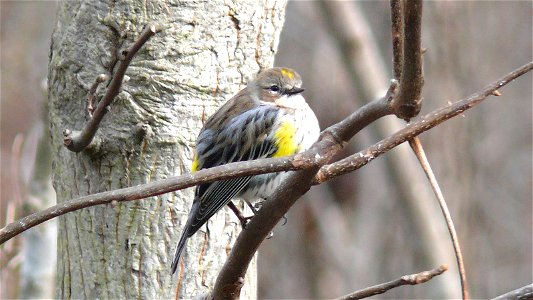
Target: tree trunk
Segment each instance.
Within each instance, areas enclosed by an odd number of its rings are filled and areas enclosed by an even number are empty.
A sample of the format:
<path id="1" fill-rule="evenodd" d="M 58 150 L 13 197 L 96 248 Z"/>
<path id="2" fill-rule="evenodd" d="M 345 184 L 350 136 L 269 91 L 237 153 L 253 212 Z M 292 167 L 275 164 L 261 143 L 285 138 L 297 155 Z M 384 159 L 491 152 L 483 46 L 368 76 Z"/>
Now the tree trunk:
<path id="1" fill-rule="evenodd" d="M 57 25 L 52 37 L 49 72 L 50 127 L 53 151 L 54 185 L 59 202 L 85 195 L 131 186 L 189 172 L 194 143 L 203 121 L 227 99 L 244 86 L 250 77 L 261 69 L 272 66 L 283 21 L 285 1 L 183 1 L 174 2 L 125 0 L 120 2 L 92 0 L 88 1 L 64 1 L 59 5 Z M 215 215 L 209 223 L 209 239 L 203 229 L 191 239 L 177 275 L 170 277 L 170 267 L 176 244 L 193 200 L 193 189 L 142 200 L 95 207 L 75 212 L 59 218 L 57 298 L 134 298 L 151 299 L 188 298 L 208 292 L 240 228 L 239 221 L 225 210 Z M 89 117 L 86 108 L 86 93 L 98 74 L 112 75 L 116 64 L 116 51 L 130 45 L 147 23 L 154 23 L 161 31 L 140 50 L 126 73 L 129 78 L 107 113 L 91 146 L 80 153 L 69 152 L 63 145 L 63 129 L 81 130 Z M 254 262 L 242 292 L 243 298 L 256 298 L 256 275 Z M 98 94 L 105 92 L 103 86 Z"/>

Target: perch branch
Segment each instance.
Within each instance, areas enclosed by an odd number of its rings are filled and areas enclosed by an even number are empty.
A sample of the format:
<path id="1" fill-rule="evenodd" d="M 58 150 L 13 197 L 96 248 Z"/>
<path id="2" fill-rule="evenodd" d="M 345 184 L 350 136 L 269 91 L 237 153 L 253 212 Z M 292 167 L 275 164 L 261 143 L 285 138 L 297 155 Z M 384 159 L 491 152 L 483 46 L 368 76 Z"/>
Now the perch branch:
<path id="1" fill-rule="evenodd" d="M 430 280 L 434 277 L 442 274 L 448 270 L 448 266 L 444 264 L 436 268 L 431 270 L 409 275 L 405 275 L 395 280 L 366 288 L 346 295 L 336 299 L 339 300 L 350 300 L 367 298 L 373 296 L 385 293 L 389 290 L 400 286 L 407 285 L 415 285 L 419 284 L 424 283 Z"/>
<path id="2" fill-rule="evenodd" d="M 72 132 L 66 128 L 64 131 L 64 138 L 63 142 L 67 149 L 74 152 L 79 152 L 86 148 L 90 144 L 94 137 L 101 121 L 107 110 L 107 108 L 118 94 L 122 84 L 126 70 L 133 58 L 141 47 L 156 33 L 156 29 L 154 25 L 148 25 L 135 42 L 127 49 L 122 51 L 121 54 L 123 58 L 118 67 L 116 72 L 112 77 L 111 81 L 105 94 L 95 110 L 93 115 L 89 120 L 84 128 L 81 132 Z"/>
<path id="3" fill-rule="evenodd" d="M 0 245 L 28 229 L 55 217 L 80 209 L 97 205 L 108 204 L 114 201 L 130 201 L 159 195 L 165 193 L 175 191 L 203 183 L 249 175 L 253 175 L 265 173 L 310 168 L 320 160 L 322 156 L 309 156 L 309 150 L 293 157 L 265 159 L 254 161 L 233 163 L 209 169 L 201 170 L 193 174 L 187 174 L 128 188 L 95 194 L 67 201 L 44 210 L 30 215 L 9 224 L 0 230 Z M 385 139 L 363 151 L 330 165 L 323 166 L 312 184 L 317 184 L 359 168 L 373 159 L 395 146 L 424 131 L 429 129 L 475 105 L 498 89 L 531 70 L 533 66 L 532 61 L 491 84 L 481 91 L 463 100 L 429 114 L 417 121 L 410 124 L 392 137 Z M 382 107 L 388 105 L 387 97 L 382 99 L 372 102 L 355 112 L 367 117 L 371 115 L 368 111 L 369 106 L 374 106 L 377 113 L 382 114 L 387 110 Z M 434 118 L 432 127 L 429 123 L 430 116 Z M 380 101 L 381 105 L 375 103 Z M 370 118 L 364 121 L 369 122 Z M 367 113 L 363 113 L 366 109 Z"/>
<path id="4" fill-rule="evenodd" d="M 305 152 L 294 156 L 233 163 L 199 171 L 192 174 L 187 174 L 136 186 L 86 196 L 61 203 L 39 212 L 35 213 L 9 224 L 0 230 L 0 244 L 1 244 L 24 231 L 43 222 L 66 213 L 92 206 L 110 203 L 115 200 L 119 202 L 137 200 L 183 189 L 199 184 L 239 177 L 274 172 L 296 170 L 308 168 L 319 165 L 319 161 L 323 160 L 323 155 L 310 155 Z M 388 95 L 382 99 L 371 102 L 354 112 L 349 118 L 357 117 L 354 121 L 359 129 L 389 112 L 389 100 L 393 95 Z M 326 129 L 322 134 L 322 139 L 337 140 Z M 349 130 L 341 121 L 337 133 Z"/>
<path id="5" fill-rule="evenodd" d="M 136 186 L 99 193 L 86 196 L 63 202 L 36 213 L 27 216 L 9 224 L 0 230 L 0 245 L 8 240 L 28 229 L 53 218 L 67 213 L 92 206 L 111 203 L 113 201 L 119 202 L 137 200 L 183 189 L 199 184 L 249 175 L 254 175 L 272 172 L 303 169 L 315 164 L 313 161 L 299 155 L 289 157 L 273 158 L 251 161 L 232 163 L 191 173 L 173 177 Z"/>

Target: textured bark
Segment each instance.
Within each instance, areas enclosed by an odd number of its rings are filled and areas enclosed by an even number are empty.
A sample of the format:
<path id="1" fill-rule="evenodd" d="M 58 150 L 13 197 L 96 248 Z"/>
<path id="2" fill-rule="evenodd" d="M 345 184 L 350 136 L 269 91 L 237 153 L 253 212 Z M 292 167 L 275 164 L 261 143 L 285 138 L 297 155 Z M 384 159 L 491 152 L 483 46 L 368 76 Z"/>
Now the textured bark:
<path id="1" fill-rule="evenodd" d="M 54 185 L 59 203 L 80 196 L 134 185 L 188 172 L 195 138 L 205 119 L 228 98 L 244 85 L 258 70 L 272 65 L 282 25 L 285 1 L 187 1 L 181 2 L 145 1 L 96 1 L 65 1 L 59 5 L 58 22 L 52 38 L 49 71 L 50 126 L 54 159 Z M 205 227 L 190 240 L 178 276 L 170 277 L 170 263 L 193 198 L 193 189 L 135 202 L 96 207 L 69 214 L 59 219 L 57 298 L 133 298 L 154 299 L 198 296 L 209 291 L 240 226 L 232 214 L 218 213 L 209 223 L 210 237 L 206 238 Z M 149 21 L 162 30 L 141 49 L 125 74 L 131 79 L 125 84 L 106 115 L 92 145 L 81 153 L 70 152 L 62 145 L 63 129 L 80 130 L 87 119 L 85 94 L 98 74 L 112 74 L 116 50 L 128 46 Z M 243 298 L 256 298 L 256 274 L 252 266 L 243 289 Z"/>

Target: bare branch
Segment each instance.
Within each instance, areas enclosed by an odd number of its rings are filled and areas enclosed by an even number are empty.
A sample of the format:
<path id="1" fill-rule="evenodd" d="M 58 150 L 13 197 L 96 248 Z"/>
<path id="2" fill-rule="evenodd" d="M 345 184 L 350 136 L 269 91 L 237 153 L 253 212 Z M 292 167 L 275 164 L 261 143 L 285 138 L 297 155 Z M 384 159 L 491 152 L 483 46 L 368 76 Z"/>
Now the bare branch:
<path id="1" fill-rule="evenodd" d="M 100 74 L 96 79 L 95 81 L 90 88 L 87 94 L 87 110 L 89 114 L 90 118 L 91 116 L 92 118 L 95 107 L 94 107 L 96 103 L 96 91 L 99 85 L 108 79 L 108 76 L 104 74 Z"/>
<path id="2" fill-rule="evenodd" d="M 289 157 L 264 159 L 260 160 L 232 163 L 212 168 L 201 170 L 191 174 L 186 174 L 127 188 L 94 194 L 63 202 L 36 213 L 30 215 L 9 224 L 0 230 L 0 245 L 8 240 L 28 229 L 53 218 L 73 211 L 97 205 L 108 204 L 114 201 L 119 202 L 137 200 L 183 189 L 199 184 L 249 175 L 254 175 L 266 173 L 308 168 L 315 164 L 314 158 L 310 160 L 299 155 Z"/>
<path id="3" fill-rule="evenodd" d="M 529 300 L 533 298 L 533 284 L 528 284 L 530 285 L 527 285 L 494 298 L 493 300 Z"/>
<path id="4" fill-rule="evenodd" d="M 357 291 L 341 297 L 336 300 L 346 300 L 361 299 L 366 298 L 384 293 L 391 289 L 401 286 L 406 285 L 415 285 L 419 284 L 424 283 L 430 280 L 434 277 L 442 274 L 448 270 L 448 266 L 444 264 L 436 268 L 431 270 L 409 275 L 405 275 L 395 280 L 385 283 L 380 284 Z"/>
<path id="5" fill-rule="evenodd" d="M 466 110 L 474 106 L 492 94 L 496 90 L 509 83 L 518 77 L 530 71 L 533 67 L 533 62 L 529 62 L 492 83 L 488 85 L 480 91 L 473 94 L 466 98 L 434 111 L 409 124 L 391 136 L 384 139 L 368 148 L 329 165 L 323 166 L 318 173 L 313 184 L 319 184 L 330 179 L 353 171 L 360 168 L 387 151 L 400 144 L 428 130 L 449 119 L 462 113 Z"/>
<path id="6" fill-rule="evenodd" d="M 93 115 L 81 132 L 72 132 L 66 128 L 64 131 L 64 144 L 70 151 L 79 152 L 86 148 L 90 144 L 94 137 L 101 121 L 107 110 L 107 108 L 118 94 L 120 90 L 124 77 L 126 71 L 131 61 L 140 48 L 156 33 L 156 29 L 154 25 L 148 25 L 135 42 L 127 49 L 122 51 L 123 60 L 120 63 L 115 74 L 113 75 L 105 95 L 99 103 Z"/>
<path id="7" fill-rule="evenodd" d="M 404 35 L 402 56 L 403 58 L 400 85 L 398 97 L 393 100 L 392 106 L 397 117 L 404 119 L 409 119 L 414 117 L 419 113 L 421 106 L 421 92 L 424 81 L 422 74 L 421 32 L 422 4 L 422 0 L 403 1 L 403 37 Z"/>
<path id="8" fill-rule="evenodd" d="M 394 79 L 400 81 L 402 72 L 403 54 L 403 36 L 402 23 L 401 4 L 400 0 L 390 0 L 391 14 L 391 28 L 393 56 L 393 73 Z"/>
<path id="9" fill-rule="evenodd" d="M 447 225 L 448 230 L 450 234 L 454 249 L 459 271 L 461 284 L 461 290 L 463 299 L 468 299 L 467 281 L 465 268 L 462 254 L 456 230 L 449 210 L 437 180 L 428 161 L 422 146 L 418 137 L 415 137 L 408 141 L 418 159 L 429 181 L 437 199 Z"/>

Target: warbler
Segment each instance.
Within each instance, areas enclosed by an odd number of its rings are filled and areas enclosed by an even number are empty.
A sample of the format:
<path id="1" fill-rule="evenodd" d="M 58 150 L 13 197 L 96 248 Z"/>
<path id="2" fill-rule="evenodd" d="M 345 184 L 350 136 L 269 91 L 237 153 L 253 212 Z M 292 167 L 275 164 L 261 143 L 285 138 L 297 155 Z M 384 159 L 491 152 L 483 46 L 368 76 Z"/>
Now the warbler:
<path id="1" fill-rule="evenodd" d="M 197 138 L 194 159 L 192 165 L 192 171 L 213 167 L 232 162 L 245 161 L 264 158 L 288 156 L 307 150 L 318 138 L 320 130 L 317 118 L 301 94 L 303 92 L 301 76 L 292 69 L 275 67 L 261 72 L 240 91 L 215 112 L 205 123 Z M 227 204 L 240 219 L 244 227 L 246 220 L 230 200 L 241 197 L 254 210 L 251 201 L 267 198 L 283 180 L 288 172 L 279 172 L 219 181 L 196 186 L 195 197 L 186 224 L 176 250 L 171 269 L 172 274 L 174 274 L 187 240 L 218 211 Z"/>

